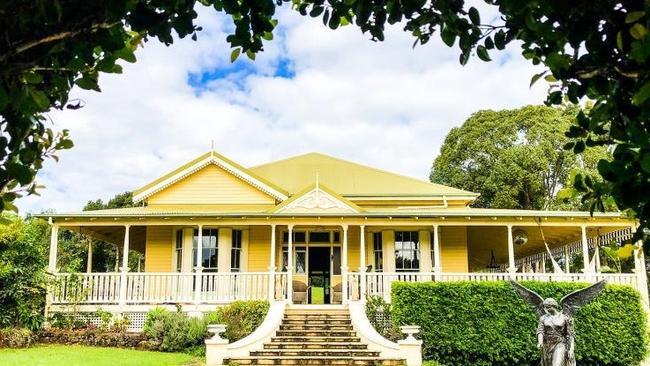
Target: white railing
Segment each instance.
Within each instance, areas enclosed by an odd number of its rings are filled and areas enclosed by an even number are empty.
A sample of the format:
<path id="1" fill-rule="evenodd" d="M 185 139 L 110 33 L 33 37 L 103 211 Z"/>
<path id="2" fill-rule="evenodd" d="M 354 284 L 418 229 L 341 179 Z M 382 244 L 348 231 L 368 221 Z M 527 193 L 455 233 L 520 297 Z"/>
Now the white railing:
<path id="1" fill-rule="evenodd" d="M 117 303 L 119 298 L 121 279 L 119 273 L 64 274 L 55 274 L 54 282 L 51 293 L 52 303 L 58 304 L 63 303 L 94 303 L 98 304 L 111 303 Z"/>
<path id="2" fill-rule="evenodd" d="M 368 296 L 382 296 L 386 301 L 390 301 L 392 283 L 397 281 L 416 282 L 443 281 L 447 282 L 454 281 L 503 281 L 512 279 L 516 281 L 566 282 L 578 282 L 593 283 L 604 279 L 609 283 L 629 286 L 643 293 L 644 289 L 640 288 L 639 277 L 635 274 L 608 274 L 596 273 L 590 274 L 574 273 L 564 274 L 542 273 L 517 273 L 513 274 L 505 273 L 445 273 L 423 272 L 373 272 L 364 274 L 356 273 L 349 273 L 347 277 L 350 289 L 348 295 L 350 300 L 359 300 L 361 287 L 355 284 L 360 283 L 362 277 L 365 277 L 366 283 L 365 289 Z"/>
<path id="3" fill-rule="evenodd" d="M 190 273 L 129 273 L 127 276 L 127 287 L 126 292 L 127 298 L 126 303 L 154 303 L 191 302 L 193 298 L 195 274 Z"/>
<path id="4" fill-rule="evenodd" d="M 218 303 L 229 302 L 237 300 L 256 300 L 267 299 L 269 294 L 269 273 L 261 272 L 244 272 L 240 273 L 203 273 L 201 276 L 201 298 L 202 302 L 211 303 Z"/>
<path id="5" fill-rule="evenodd" d="M 63 273 L 55 274 L 50 293 L 51 304 L 117 304 L 121 303 L 130 304 L 198 303 L 223 303 L 241 300 L 267 299 L 272 295 L 276 300 L 286 299 L 287 273 L 275 273 L 272 280 L 270 273 L 263 272 L 221 273 L 166 273 L 126 273 L 126 299 L 120 299 L 122 280 L 122 274 L 118 272 L 111 273 L 81 273 L 77 274 Z M 199 283 L 200 287 L 195 286 Z"/>

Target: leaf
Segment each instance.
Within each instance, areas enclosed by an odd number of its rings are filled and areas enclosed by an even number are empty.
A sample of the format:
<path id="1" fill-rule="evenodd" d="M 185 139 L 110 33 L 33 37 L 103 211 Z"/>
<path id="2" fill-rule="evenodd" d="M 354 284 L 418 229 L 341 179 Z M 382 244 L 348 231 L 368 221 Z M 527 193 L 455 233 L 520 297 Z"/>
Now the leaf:
<path id="1" fill-rule="evenodd" d="M 650 96 L 650 82 L 646 82 L 633 96 L 632 99 L 632 103 L 637 106 L 639 106 L 645 102 Z"/>
<path id="2" fill-rule="evenodd" d="M 310 11 L 309 15 L 312 17 L 316 17 L 320 16 L 323 12 L 325 7 L 321 6 L 314 5 L 313 9 Z"/>
<path id="3" fill-rule="evenodd" d="M 646 37 L 645 36 L 647 33 L 647 29 L 643 25 L 639 23 L 635 23 L 630 29 L 629 31 L 633 38 L 638 39 L 636 40 L 641 40 Z"/>
<path id="4" fill-rule="evenodd" d="M 469 59 L 470 55 L 471 54 L 467 51 L 466 51 L 462 53 L 461 54 L 459 57 L 459 61 L 461 65 L 466 65 Z"/>
<path id="5" fill-rule="evenodd" d="M 617 34 L 617 48 L 622 51 L 623 51 L 623 39 L 622 32 L 619 31 Z"/>
<path id="6" fill-rule="evenodd" d="M 534 75 L 531 79 L 530 86 L 531 87 L 542 77 L 549 71 L 546 70 L 542 72 Z"/>
<path id="7" fill-rule="evenodd" d="M 23 74 L 23 78 L 26 83 L 33 84 L 38 84 L 42 82 L 43 80 L 42 76 L 40 74 L 33 72 L 27 72 Z"/>
<path id="8" fill-rule="evenodd" d="M 489 56 L 488 52 L 485 46 L 481 45 L 479 45 L 476 50 L 477 52 L 478 57 L 482 60 L 487 62 L 491 60 Z"/>
<path id="9" fill-rule="evenodd" d="M 6 170 L 8 175 L 11 179 L 15 179 L 19 184 L 24 185 L 29 184 L 33 178 L 33 174 L 31 170 L 26 166 L 22 164 L 13 162 L 6 164 Z"/>
<path id="10" fill-rule="evenodd" d="M 83 77 L 76 80 L 75 79 L 75 84 L 82 88 L 82 89 L 100 91 L 97 81 L 89 77 Z"/>
<path id="11" fill-rule="evenodd" d="M 642 18 L 645 16 L 645 11 L 634 11 L 636 12 L 631 12 L 627 15 L 625 19 L 625 23 L 629 24 L 633 23 Z"/>
<path id="12" fill-rule="evenodd" d="M 241 48 L 235 48 L 231 53 L 230 59 L 231 63 L 233 63 L 237 60 L 241 53 Z"/>
<path id="13" fill-rule="evenodd" d="M 256 57 L 255 51 L 254 53 L 252 50 L 248 50 L 245 52 L 247 56 L 249 59 L 254 61 Z"/>
<path id="14" fill-rule="evenodd" d="M 46 110 L 49 109 L 50 105 L 50 101 L 46 94 L 43 92 L 39 90 L 32 90 L 31 93 L 32 98 L 36 104 L 38 108 L 42 110 Z"/>
<path id="15" fill-rule="evenodd" d="M 456 34 L 452 31 L 451 31 L 449 27 L 444 27 L 441 32 L 441 38 L 446 45 L 450 47 L 452 47 L 455 42 L 456 38 Z"/>
<path id="16" fill-rule="evenodd" d="M 471 7 L 469 10 L 469 17 L 471 21 L 474 25 L 479 25 L 480 23 L 480 15 L 478 11 L 475 7 Z"/>
<path id="17" fill-rule="evenodd" d="M 499 30 L 494 36 L 494 40 L 495 46 L 497 49 L 502 50 L 505 48 L 506 42 L 506 35 L 504 31 L 503 30 Z"/>

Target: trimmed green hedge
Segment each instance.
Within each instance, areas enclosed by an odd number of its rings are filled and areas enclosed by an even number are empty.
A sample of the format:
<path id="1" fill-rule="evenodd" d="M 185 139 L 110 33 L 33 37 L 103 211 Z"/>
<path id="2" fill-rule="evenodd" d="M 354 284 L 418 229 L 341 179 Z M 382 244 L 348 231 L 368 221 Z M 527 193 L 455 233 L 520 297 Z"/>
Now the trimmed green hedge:
<path id="1" fill-rule="evenodd" d="M 399 282 L 392 286 L 393 321 L 399 325 L 419 325 L 422 329 L 421 337 L 424 342 L 424 358 L 438 361 L 445 366 L 484 366 L 539 365 L 539 352 L 536 348 L 537 315 L 515 293 L 508 282 L 470 282 L 414 283 Z M 629 287 L 616 285 L 608 285 L 594 302 L 581 309 L 575 318 L 576 340 L 576 357 L 579 365 L 618 366 L 639 364 L 645 357 L 648 343 L 646 318 L 638 292 Z M 559 298 L 587 284 L 565 283 L 523 282 L 525 286 L 537 292 L 543 297 Z"/>

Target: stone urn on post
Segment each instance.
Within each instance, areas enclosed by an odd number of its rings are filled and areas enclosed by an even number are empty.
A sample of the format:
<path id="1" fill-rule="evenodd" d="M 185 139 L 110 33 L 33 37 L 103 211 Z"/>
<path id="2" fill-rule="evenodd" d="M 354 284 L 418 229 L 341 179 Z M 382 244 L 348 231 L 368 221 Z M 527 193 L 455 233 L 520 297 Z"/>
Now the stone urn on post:
<path id="1" fill-rule="evenodd" d="M 422 347 L 423 341 L 415 338 L 414 335 L 420 333 L 420 327 L 415 325 L 406 325 L 404 326 L 400 326 L 400 331 L 407 336 L 406 338 L 397 342 L 402 353 L 406 360 L 407 365 L 422 365 Z"/>
<path id="2" fill-rule="evenodd" d="M 209 324 L 207 327 L 207 332 L 214 335 L 210 338 L 205 340 L 206 348 L 206 360 L 209 360 L 209 364 L 206 366 L 218 365 L 222 365 L 224 359 L 226 355 L 226 349 L 229 342 L 227 339 L 222 338 L 221 334 L 226 331 L 226 324 Z"/>

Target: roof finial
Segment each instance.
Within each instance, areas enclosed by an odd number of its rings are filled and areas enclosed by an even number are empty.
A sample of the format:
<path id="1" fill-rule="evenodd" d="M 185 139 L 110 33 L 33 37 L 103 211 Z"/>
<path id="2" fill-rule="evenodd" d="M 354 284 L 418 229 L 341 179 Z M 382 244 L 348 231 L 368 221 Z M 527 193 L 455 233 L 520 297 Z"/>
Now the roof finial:
<path id="1" fill-rule="evenodd" d="M 211 140 L 211 146 L 210 150 L 211 152 L 214 151 L 214 140 Z"/>

